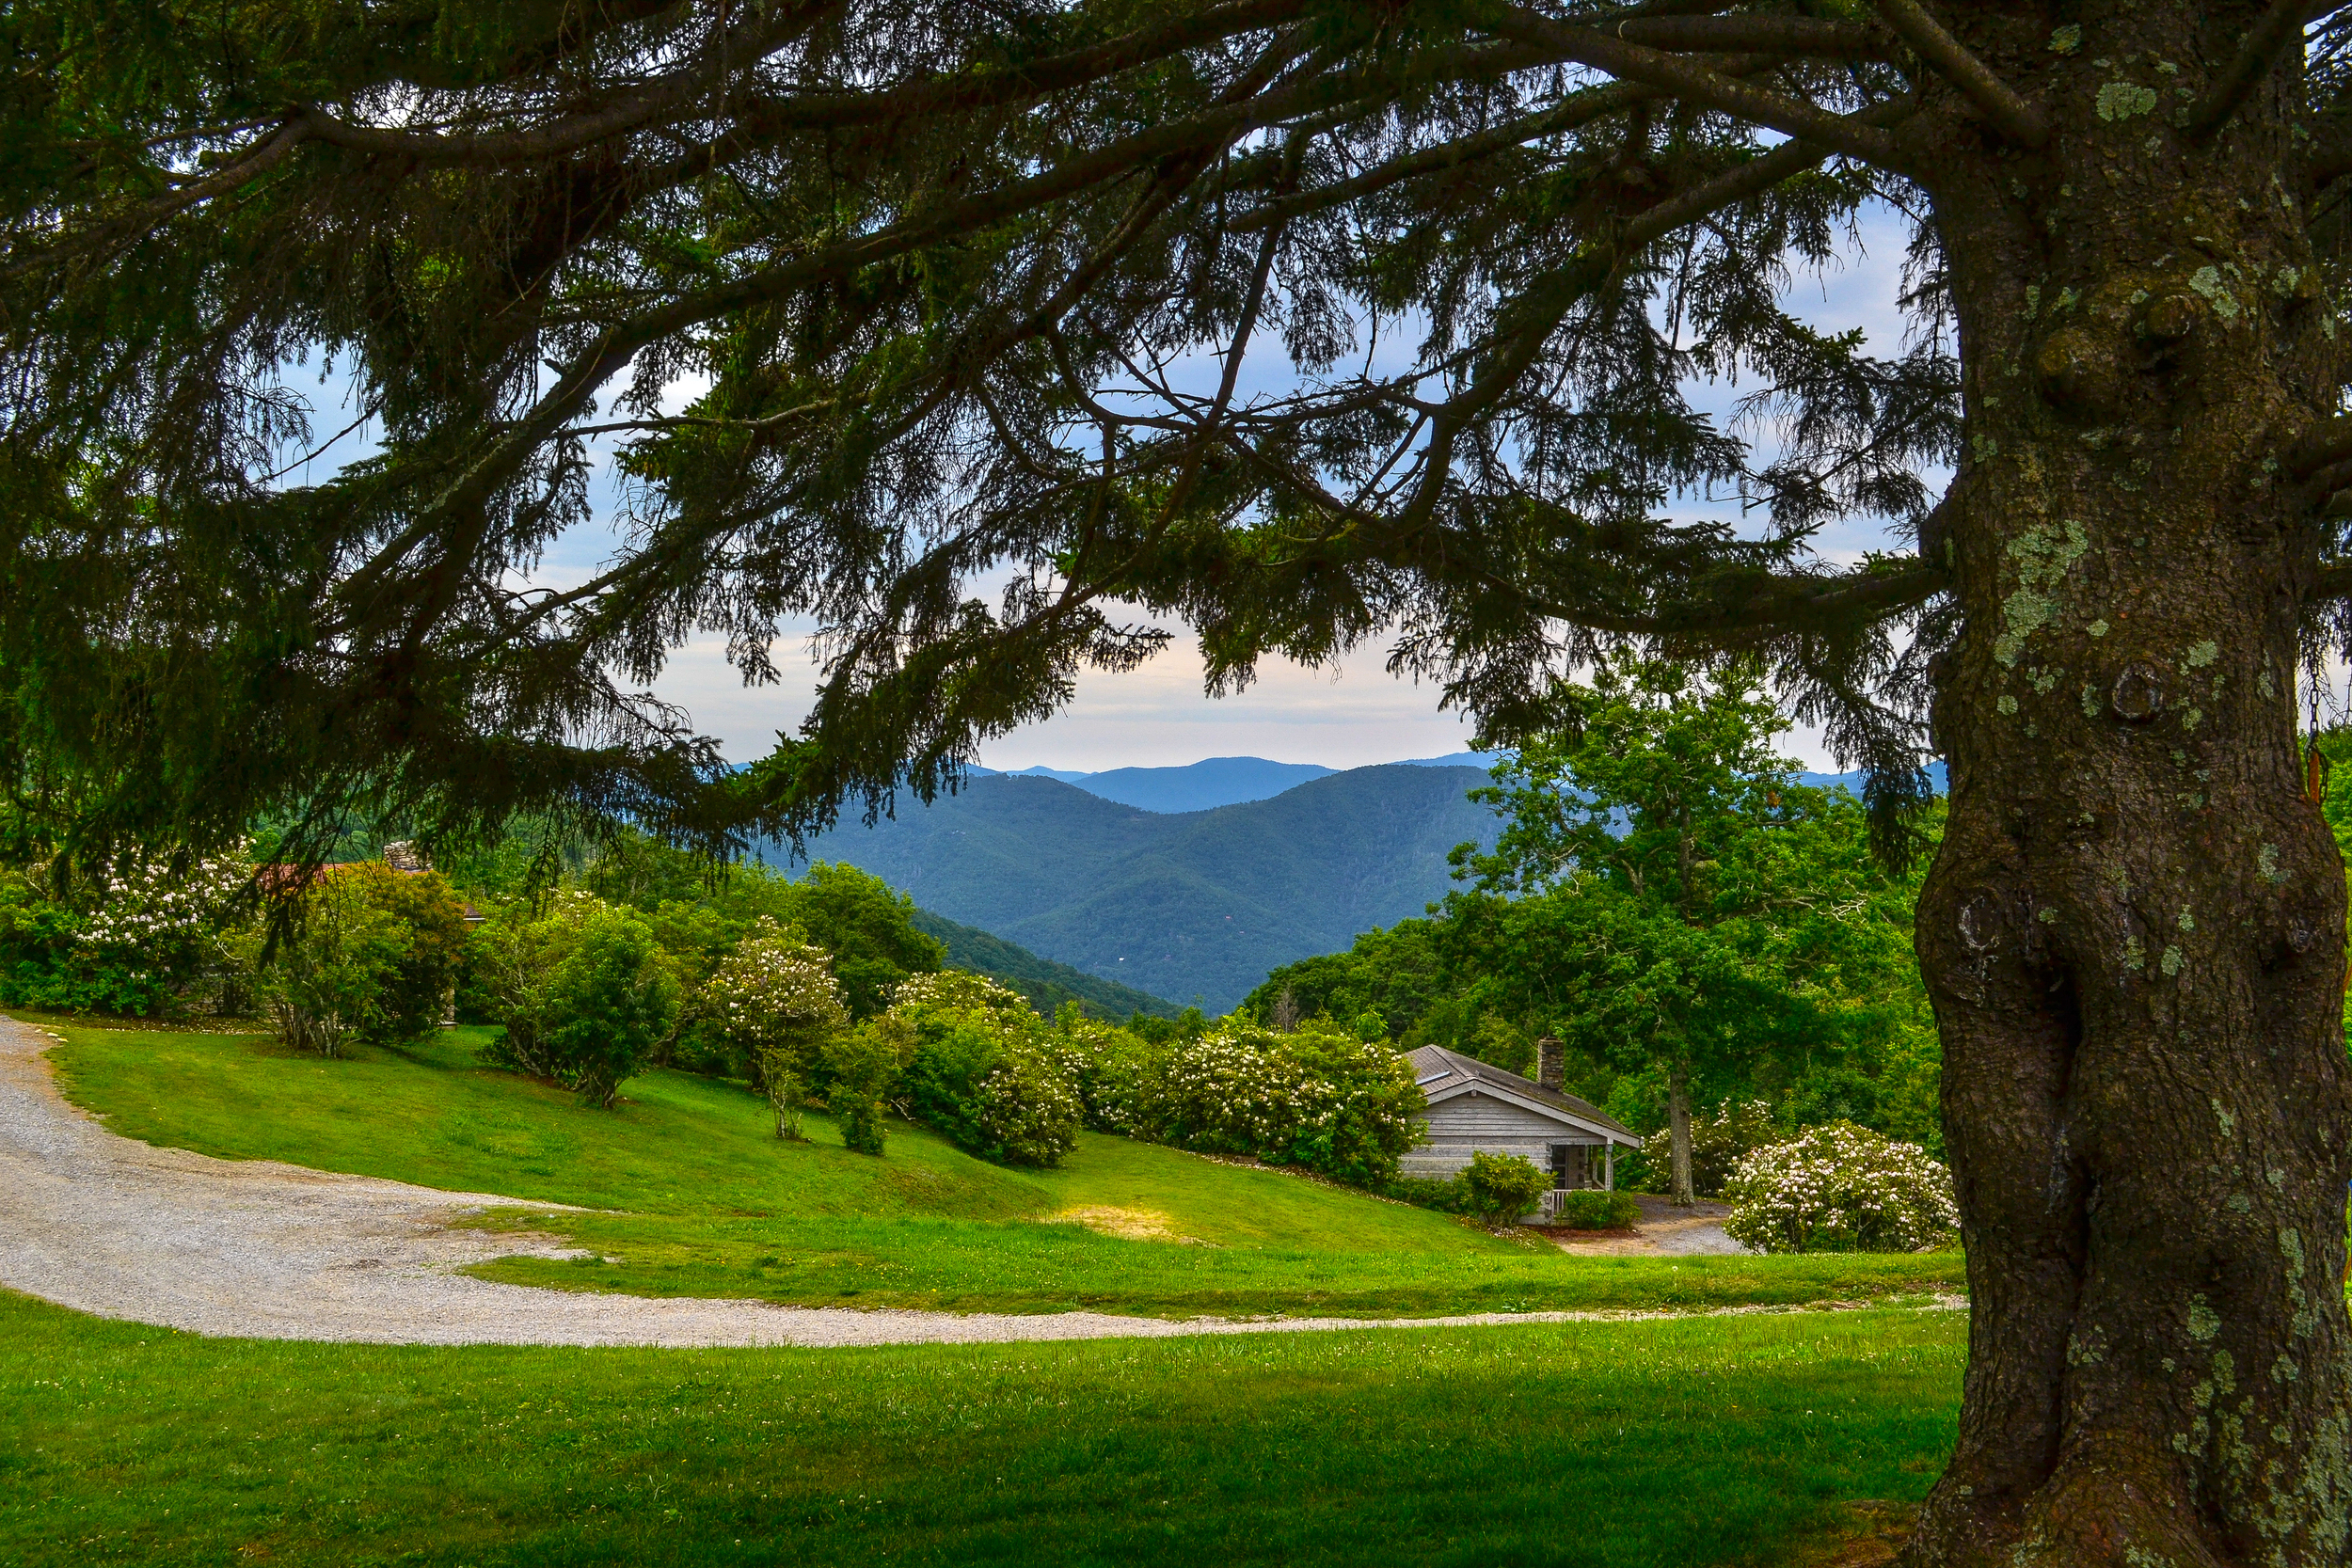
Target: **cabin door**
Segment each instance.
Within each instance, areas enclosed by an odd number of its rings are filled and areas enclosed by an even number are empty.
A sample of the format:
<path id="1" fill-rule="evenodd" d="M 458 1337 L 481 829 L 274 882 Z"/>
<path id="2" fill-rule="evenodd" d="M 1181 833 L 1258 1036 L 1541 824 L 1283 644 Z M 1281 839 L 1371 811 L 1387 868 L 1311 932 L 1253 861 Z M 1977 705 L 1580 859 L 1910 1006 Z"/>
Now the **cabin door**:
<path id="1" fill-rule="evenodd" d="M 1586 1166 L 1586 1150 L 1582 1145 L 1554 1144 L 1549 1147 L 1550 1164 L 1554 1188 L 1560 1190 L 1581 1189 L 1588 1184 Z"/>

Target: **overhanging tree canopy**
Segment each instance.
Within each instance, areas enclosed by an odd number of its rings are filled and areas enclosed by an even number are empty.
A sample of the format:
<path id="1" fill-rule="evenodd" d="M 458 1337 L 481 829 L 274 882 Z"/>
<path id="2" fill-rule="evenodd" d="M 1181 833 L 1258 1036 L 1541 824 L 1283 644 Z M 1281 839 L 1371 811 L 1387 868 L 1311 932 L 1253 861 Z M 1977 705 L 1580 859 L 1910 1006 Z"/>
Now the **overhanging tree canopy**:
<path id="1" fill-rule="evenodd" d="M 1951 818 L 1920 909 L 1978 1318 L 1962 1446 L 1913 1546 L 1920 1562 L 2338 1562 L 2352 1526 L 2342 1278 L 2348 1112 L 2339 1034 L 2344 885 L 2294 754 L 2295 666 L 2345 583 L 2336 498 L 2352 481 L 2340 287 L 2351 137 L 2336 24 L 2307 4 L 1335 4 L 1321 0 L 1119 5 L 398 0 L 367 8 L 39 3 L 8 14 L 7 125 L 0 744 L 32 839 L 217 839 L 268 805 L 373 794 L 454 833 L 529 802 L 628 814 L 682 839 L 820 827 L 842 803 L 940 787 L 981 738 L 1052 709 L 1080 669 L 1127 667 L 1159 645 L 1128 604 L 1198 626 L 1221 685 L 1270 650 L 1312 661 L 1395 626 L 1394 657 L 1508 734 L 1551 671 L 1622 638 L 1677 656 L 1752 654 L 1871 776 L 1883 828 L 1917 801 L 1924 707 L 1953 769 Z M 755 675 L 786 617 L 822 624 L 828 682 L 803 732 L 738 776 L 639 687 L 689 630 L 718 631 Z M 1776 294 L 1873 199 L 1911 219 L 1915 346 L 1890 358 L 1789 320 Z M 628 545 L 596 580 L 559 594 L 528 584 L 534 553 L 588 508 L 588 440 L 607 437 L 637 487 Z M 313 488 L 285 485 L 304 439 L 288 368 L 306 354 L 352 379 L 383 451 Z M 1781 438 L 1761 457 L 1684 401 L 1688 380 L 1739 372 Z M 1893 518 L 1917 546 L 1843 570 L 1808 552 L 1809 531 L 1850 514 Z M 1672 515 L 1697 486 L 1739 491 L 1766 520 L 1746 534 Z M 708 385 L 682 414 L 659 396 L 684 376 Z"/>

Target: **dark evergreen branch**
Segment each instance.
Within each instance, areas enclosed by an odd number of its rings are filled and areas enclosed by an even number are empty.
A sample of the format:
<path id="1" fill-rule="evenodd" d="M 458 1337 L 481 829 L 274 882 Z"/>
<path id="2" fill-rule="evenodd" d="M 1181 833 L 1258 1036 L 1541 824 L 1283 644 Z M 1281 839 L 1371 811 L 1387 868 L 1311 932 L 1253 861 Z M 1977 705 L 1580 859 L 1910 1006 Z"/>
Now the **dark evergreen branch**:
<path id="1" fill-rule="evenodd" d="M 394 157 L 422 165 L 492 165 L 538 162 L 558 158 L 674 115 L 717 88 L 731 75 L 793 40 L 840 7 L 843 0 L 818 0 L 771 18 L 763 28 L 746 24 L 715 40 L 699 61 L 612 96 L 597 110 L 515 133 L 442 135 L 349 124 L 312 104 L 299 114 L 314 139 L 363 154 Z"/>
<path id="2" fill-rule="evenodd" d="M 1696 106 L 1710 108 L 1884 168 L 1909 173 L 1912 166 L 1896 139 L 1860 117 L 1840 115 L 1804 99 L 1740 82 L 1663 52 L 1620 41 L 1609 33 L 1568 25 L 1515 7 L 1504 7 L 1492 13 L 1491 28 L 1497 35 L 1530 47 L 1556 52 L 1560 57 L 1658 88 Z"/>
<path id="3" fill-rule="evenodd" d="M 1961 91 L 2008 140 L 2029 147 L 2045 146 L 2050 135 L 2049 123 L 2039 108 L 2026 101 L 1940 25 L 1914 0 L 1873 0 L 1881 18 L 1918 54 L 1923 61 Z"/>
<path id="4" fill-rule="evenodd" d="M 298 115 L 280 124 L 212 174 L 191 182 L 118 219 L 103 220 L 86 234 L 66 233 L 9 262 L 0 277 L 11 279 L 40 267 L 93 248 L 132 243 L 181 213 L 244 185 L 280 164 L 294 150 L 311 137 L 311 127 Z"/>
<path id="5" fill-rule="evenodd" d="M 2315 575 L 2306 601 L 2313 603 L 2352 598 L 2352 563 L 2332 563 L 2321 566 Z"/>
<path id="6" fill-rule="evenodd" d="M 1228 230 L 1246 233 L 1310 212 L 1324 210 L 1416 178 L 1461 166 L 1531 142 L 1579 128 L 1638 103 L 1661 101 L 1672 95 L 1633 83 L 1620 82 L 1581 91 L 1553 109 L 1516 119 L 1493 129 L 1396 158 L 1352 177 L 1266 203 L 1229 222 Z M 1729 57 L 1714 64 L 1717 73 L 1734 79 L 1751 75 L 1773 63 L 1765 57 Z"/>
<path id="7" fill-rule="evenodd" d="M 1545 615 L 1591 630 L 1624 636 L 1712 637 L 1733 632 L 1810 628 L 1835 622 L 1880 618 L 1927 601 L 1949 586 L 1947 576 L 1924 562 L 1895 572 L 1856 572 L 1838 577 L 1773 578 L 1746 586 L 1745 595 L 1728 602 L 1693 598 L 1668 602 L 1642 612 L 1607 609 L 1540 597 L 1534 601 Z"/>
<path id="8" fill-rule="evenodd" d="M 1258 206 L 1225 225 L 1232 232 L 1248 232 L 1353 199 L 1427 174 L 1447 170 L 1592 122 L 1642 102 L 1665 97 L 1656 89 L 1623 82 L 1580 91 L 1566 103 L 1546 111 L 1520 117 L 1493 129 L 1396 158 L 1351 177 Z"/>
<path id="9" fill-rule="evenodd" d="M 2182 131 L 2191 142 L 2202 141 L 2218 132 L 2292 47 L 2300 47 L 2308 17 L 2334 8 L 2332 4 L 2313 6 L 2311 0 L 2274 0 L 2235 55 L 2191 111 Z"/>
<path id="10" fill-rule="evenodd" d="M 1604 24 L 1609 35 L 1626 42 L 1670 53 L 1722 53 L 1789 55 L 1845 60 L 1888 60 L 1893 53 L 1885 37 L 1873 28 L 1852 23 L 1787 15 L 1738 14 L 1725 16 L 1640 18 Z"/>
<path id="11" fill-rule="evenodd" d="M 942 114 L 1016 105 L 1205 44 L 1295 20 L 1310 8 L 1311 0 L 1231 0 L 1225 5 L 1142 28 L 1114 40 L 1012 68 L 964 69 L 875 91 L 797 94 L 777 100 L 747 95 L 730 109 L 733 118 L 768 135 L 788 130 L 841 129 Z M 726 67 L 741 57 L 722 52 L 717 59 L 647 92 L 643 101 L 530 131 L 498 137 L 435 136 L 336 124 L 321 135 L 356 150 L 442 163 L 490 163 L 536 160 L 592 144 L 684 104 L 719 82 Z M 792 18 L 790 32 L 805 30 L 834 1 Z"/>

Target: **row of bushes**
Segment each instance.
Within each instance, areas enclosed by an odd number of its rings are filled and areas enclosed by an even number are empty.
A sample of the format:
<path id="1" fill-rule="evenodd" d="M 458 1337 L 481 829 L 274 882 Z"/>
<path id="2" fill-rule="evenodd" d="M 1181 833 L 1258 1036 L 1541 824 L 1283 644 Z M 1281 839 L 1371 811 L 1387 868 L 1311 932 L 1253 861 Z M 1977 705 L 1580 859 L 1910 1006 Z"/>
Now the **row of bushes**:
<path id="1" fill-rule="evenodd" d="M 807 1096 L 833 1108 L 852 1146 L 880 1150 L 878 1111 L 888 1104 L 980 1157 L 1011 1164 L 1054 1165 L 1072 1148 L 1081 1127 L 1204 1151 L 1306 1167 L 1344 1181 L 1376 1185 L 1393 1179 L 1398 1157 L 1412 1145 L 1420 1099 L 1402 1056 L 1345 1034 L 1309 1029 L 1284 1036 L 1242 1020 L 1223 1020 L 1199 1034 L 1158 1030 L 1158 1038 L 1090 1019 L 1070 1005 L 1049 1024 L 1018 994 L 980 976 L 954 971 L 914 975 L 900 984 L 887 1011 L 854 1027 L 823 990 L 821 953 L 750 943 L 724 973 L 724 993 L 711 1007 L 715 1030 L 727 1044 L 757 1059 L 761 1085 L 778 1104 L 779 1131 L 789 1133 L 787 1102 Z"/>
<path id="2" fill-rule="evenodd" d="M 1810 1128 L 1740 1156 L 1722 1185 L 1733 1208 L 1724 1226 L 1730 1237 L 1757 1252 L 1910 1252 L 1945 1243 L 1959 1227 L 1956 1200 L 1948 1171 L 1917 1145 L 1897 1141 L 1848 1120 Z M 1535 1208 L 1552 1179 L 1525 1158 L 1483 1152 L 1473 1155 L 1468 1169 L 1448 1182 L 1408 1179 L 1396 1184 L 1395 1195 L 1500 1225 L 1515 1223 Z M 1558 1204 L 1557 1223 L 1572 1228 L 1617 1228 L 1636 1223 L 1640 1206 L 1627 1194 L 1586 1190 L 1564 1194 Z"/>

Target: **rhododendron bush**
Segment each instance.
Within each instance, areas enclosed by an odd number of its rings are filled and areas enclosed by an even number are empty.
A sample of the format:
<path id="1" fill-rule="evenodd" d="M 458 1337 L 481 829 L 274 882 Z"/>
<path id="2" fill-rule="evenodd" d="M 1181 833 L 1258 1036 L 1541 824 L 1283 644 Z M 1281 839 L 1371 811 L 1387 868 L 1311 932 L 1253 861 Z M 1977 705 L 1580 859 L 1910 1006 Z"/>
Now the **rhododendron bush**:
<path id="1" fill-rule="evenodd" d="M 900 1040 L 905 1053 L 901 1086 L 908 1114 L 977 1155 L 1012 1164 L 1055 1165 L 1073 1148 L 1083 1114 L 1081 1100 L 1058 1053 L 1048 1049 L 1044 1023 L 1021 995 L 979 975 L 957 970 L 912 975 L 896 989 L 891 1009 L 874 1027 Z"/>
<path id="2" fill-rule="evenodd" d="M 1736 1240 L 1761 1252 L 1853 1251 L 1893 1252 L 1923 1250 L 1947 1241 L 1959 1224 L 1949 1172 L 1916 1145 L 1899 1142 L 1843 1120 L 1806 1130 L 1791 1140 L 1754 1150 L 1738 1163 L 1724 1194 L 1736 1207 L 1724 1227 Z"/>
<path id="3" fill-rule="evenodd" d="M 1286 1035 L 1237 1017 L 1224 1020 L 1200 1039 L 1173 1044 L 1148 1081 L 1141 1118 L 1147 1132 L 1167 1142 L 1200 1151 L 1249 1154 L 1276 1163 L 1299 1164 L 1347 1180 L 1375 1185 L 1394 1179 L 1398 1156 L 1414 1146 L 1422 1101 L 1404 1057 L 1382 1042 L 1366 1042 L 1340 1030 L 1309 1026 Z"/>
<path id="4" fill-rule="evenodd" d="M 802 1099 L 821 1074 L 827 1044 L 850 1025 L 850 1013 L 826 952 L 769 918 L 759 918 L 751 933 L 718 966 L 696 998 L 703 1023 L 738 1058 L 746 1063 L 776 1112 L 778 1136 L 797 1136 Z"/>
<path id="5" fill-rule="evenodd" d="M 197 860 L 174 869 L 171 858 L 122 859 L 65 897 L 38 871 L 8 873 L 0 884 L 0 1002 L 57 1009 L 152 1015 L 210 1008 L 226 992 L 231 1010 L 242 1010 L 243 969 L 232 951 L 231 935 L 244 908 L 238 896 L 249 887 L 252 868 L 241 852 Z"/>

